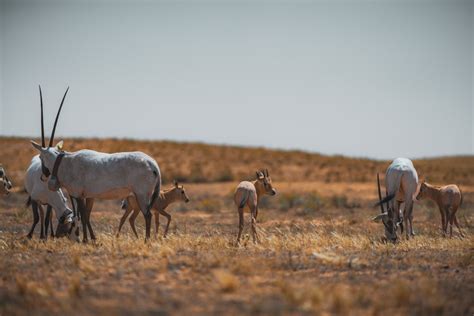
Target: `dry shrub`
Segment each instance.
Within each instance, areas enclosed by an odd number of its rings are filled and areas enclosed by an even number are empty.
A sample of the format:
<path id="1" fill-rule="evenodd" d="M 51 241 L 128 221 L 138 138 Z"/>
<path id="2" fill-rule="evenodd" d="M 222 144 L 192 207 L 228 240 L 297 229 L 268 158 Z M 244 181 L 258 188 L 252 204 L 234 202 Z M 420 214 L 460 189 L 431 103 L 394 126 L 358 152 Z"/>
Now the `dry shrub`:
<path id="1" fill-rule="evenodd" d="M 218 269 L 213 271 L 213 274 L 218 286 L 221 291 L 227 293 L 234 292 L 238 289 L 240 285 L 240 281 L 239 280 L 235 275 L 228 271 L 226 270 Z"/>

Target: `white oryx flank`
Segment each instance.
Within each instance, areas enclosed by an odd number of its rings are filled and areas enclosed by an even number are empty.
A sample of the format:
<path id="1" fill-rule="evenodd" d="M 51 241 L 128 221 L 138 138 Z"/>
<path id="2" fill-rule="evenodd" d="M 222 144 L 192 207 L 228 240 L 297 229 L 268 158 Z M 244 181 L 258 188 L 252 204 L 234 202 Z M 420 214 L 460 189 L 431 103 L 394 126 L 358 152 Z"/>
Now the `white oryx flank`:
<path id="1" fill-rule="evenodd" d="M 12 189 L 12 184 L 8 177 L 7 177 L 5 169 L 0 164 L 0 196 L 9 194 L 11 189 Z"/>
<path id="2" fill-rule="evenodd" d="M 159 228 L 159 215 L 161 214 L 167 218 L 167 222 L 163 237 L 166 237 L 171 220 L 171 215 L 167 212 L 165 210 L 171 203 L 182 201 L 188 204 L 189 199 L 185 191 L 184 186 L 180 185 L 175 180 L 174 186 L 170 189 L 161 191 L 152 208 L 155 218 L 155 237 L 157 236 Z M 139 238 L 135 228 L 135 220 L 139 213 L 139 207 L 133 195 L 129 195 L 126 199 L 122 201 L 122 209 L 125 209 L 125 213 L 122 217 L 118 228 L 117 237 L 119 236 L 121 229 L 128 215 L 133 211 L 133 212 L 129 220 L 130 225 L 136 237 Z"/>
<path id="3" fill-rule="evenodd" d="M 137 200 L 139 206 L 146 219 L 146 239 L 150 238 L 151 215 L 150 209 L 159 193 L 161 185 L 161 174 L 158 165 L 154 159 L 141 152 L 104 153 L 91 150 L 82 150 L 74 152 L 66 152 L 53 147 L 55 130 L 62 107 L 68 90 L 66 90 L 57 113 L 48 147 L 44 144 L 44 129 L 42 120 L 42 146 L 32 141 L 32 146 L 39 151 L 44 176 L 50 176 L 48 180 L 48 188 L 53 191 L 57 191 L 61 187 L 66 189 L 71 197 L 78 199 L 79 208 L 84 232 L 87 224 L 85 204 L 80 201 L 89 198 L 108 199 L 123 199 L 133 194 Z M 41 112 L 43 107 L 41 88 L 40 89 Z M 85 232 L 83 241 L 87 241 L 87 236 Z"/>
<path id="4" fill-rule="evenodd" d="M 418 200 L 427 198 L 436 202 L 439 208 L 441 215 L 442 226 L 443 234 L 446 235 L 447 233 L 448 222 L 450 225 L 450 237 L 452 237 L 452 227 L 454 223 L 458 229 L 461 237 L 464 237 L 456 217 L 456 213 L 462 202 L 462 193 L 458 186 L 454 184 L 452 184 L 440 187 L 436 187 L 424 181 L 421 184 L 419 192 L 416 198 Z"/>
<path id="5" fill-rule="evenodd" d="M 387 194 L 385 198 L 380 200 L 376 205 L 380 205 L 382 209 L 382 213 L 376 216 L 373 220 L 381 219 L 385 227 L 385 234 L 387 239 L 393 242 L 397 241 L 397 226 L 401 225 L 402 220 L 405 222 L 406 235 L 407 239 L 414 234 L 412 221 L 413 217 L 412 213 L 413 209 L 413 205 L 418 185 L 418 176 L 411 160 L 404 158 L 396 158 L 387 169 L 385 178 L 385 182 Z M 400 203 L 404 203 L 403 220 L 400 217 Z M 387 210 L 383 212 L 383 204 L 387 203 Z M 381 198 L 380 189 L 379 187 L 379 199 Z"/>
<path id="6" fill-rule="evenodd" d="M 272 182 L 267 169 L 256 172 L 257 179 L 251 182 L 249 181 L 243 181 L 238 185 L 234 194 L 234 202 L 238 208 L 239 218 L 239 230 L 237 240 L 238 245 L 240 242 L 241 235 L 244 225 L 244 218 L 243 214 L 245 205 L 249 207 L 251 215 L 251 225 L 253 242 L 256 243 L 258 239 L 256 228 L 256 222 L 258 214 L 258 204 L 260 199 L 264 194 L 271 195 L 276 195 L 276 190 L 272 187 Z"/>
<path id="7" fill-rule="evenodd" d="M 58 222 L 58 230 L 57 228 L 58 237 L 61 237 L 68 233 L 72 232 L 73 226 L 77 227 L 78 223 L 74 222 L 75 218 L 73 215 L 74 213 L 68 205 L 67 200 L 61 189 L 54 191 L 50 191 L 47 186 L 47 183 L 41 180 L 42 173 L 41 166 L 41 161 L 38 154 L 32 160 L 25 176 L 25 189 L 28 194 L 27 206 L 31 205 L 34 219 L 31 229 L 27 236 L 30 239 L 38 222 L 41 219 L 40 225 L 41 229 L 40 234 L 40 238 L 43 239 L 47 238 L 48 232 L 48 226 L 51 225 L 51 236 L 54 237 L 51 212 L 53 207 L 54 208 Z M 42 205 L 47 205 L 46 220 L 42 206 Z M 43 230 L 43 222 L 45 227 Z"/>

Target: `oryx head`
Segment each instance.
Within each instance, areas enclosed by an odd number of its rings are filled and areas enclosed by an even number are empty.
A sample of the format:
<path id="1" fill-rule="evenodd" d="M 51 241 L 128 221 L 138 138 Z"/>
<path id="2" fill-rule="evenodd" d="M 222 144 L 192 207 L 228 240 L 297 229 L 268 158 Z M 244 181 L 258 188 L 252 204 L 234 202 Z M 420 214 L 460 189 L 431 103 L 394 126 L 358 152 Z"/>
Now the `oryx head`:
<path id="1" fill-rule="evenodd" d="M 257 180 L 255 184 L 257 191 L 269 195 L 276 195 L 276 190 L 273 188 L 272 183 L 271 177 L 269 176 L 268 169 L 264 169 L 266 170 L 256 171 Z"/>
<path id="2" fill-rule="evenodd" d="M 176 199 L 176 200 L 180 200 L 186 202 L 187 204 L 190 200 L 187 195 L 183 185 L 179 185 L 177 181 L 175 179 L 174 183 L 174 187 L 170 190 L 174 192 Z"/>
<path id="3" fill-rule="evenodd" d="M 377 181 L 379 201 L 376 205 L 380 205 L 381 213 L 374 217 L 372 220 L 375 221 L 381 220 L 384 226 L 385 230 L 385 235 L 386 239 L 393 242 L 397 242 L 397 227 L 400 225 L 401 221 L 397 222 L 396 223 L 394 211 L 390 205 L 388 198 L 388 193 L 384 199 L 382 199 L 380 184 L 379 175 L 377 172 Z M 383 207 L 386 203 L 385 208 Z"/>
<path id="4" fill-rule="evenodd" d="M 9 194 L 11 189 L 12 189 L 12 184 L 10 180 L 9 180 L 7 176 L 4 168 L 0 165 L 0 196 L 3 195 L 7 195 Z"/>
<path id="5" fill-rule="evenodd" d="M 59 165 L 62 155 L 62 149 L 63 141 L 59 142 L 56 146 L 53 146 L 54 141 L 54 137 L 59 116 L 66 96 L 69 89 L 68 87 L 63 97 L 55 119 L 55 120 L 48 146 L 46 146 L 44 134 L 43 104 L 41 87 L 39 87 L 40 96 L 41 116 L 41 136 L 42 144 L 40 145 L 33 141 L 31 141 L 34 148 L 39 151 L 42 165 L 42 181 L 46 181 L 47 178 L 49 178 L 48 183 L 48 188 L 52 191 L 57 191 L 60 187 L 59 182 L 55 173 Z"/>
<path id="6" fill-rule="evenodd" d="M 57 191 L 61 197 L 63 205 L 67 205 L 65 209 L 56 208 L 58 219 L 58 226 L 56 230 L 56 237 L 63 237 L 67 235 L 70 239 L 74 239 L 74 232 L 75 228 L 79 227 L 78 218 L 76 208 L 73 201 L 71 200 L 73 211 L 69 207 L 66 198 L 61 190 Z"/>

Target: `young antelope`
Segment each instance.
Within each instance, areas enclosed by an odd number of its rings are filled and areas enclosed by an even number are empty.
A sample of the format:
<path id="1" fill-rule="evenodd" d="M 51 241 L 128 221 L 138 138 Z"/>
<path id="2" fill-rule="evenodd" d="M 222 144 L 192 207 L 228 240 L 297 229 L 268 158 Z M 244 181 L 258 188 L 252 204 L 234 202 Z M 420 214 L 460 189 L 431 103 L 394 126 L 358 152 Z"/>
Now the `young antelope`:
<path id="1" fill-rule="evenodd" d="M 416 198 L 418 200 L 426 198 L 435 201 L 438 205 L 441 215 L 442 226 L 443 234 L 446 235 L 448 223 L 450 224 L 450 237 L 452 237 L 452 225 L 455 224 L 459 231 L 461 237 L 464 237 L 456 217 L 456 213 L 459 207 L 462 203 L 462 193 L 457 185 L 452 184 L 440 187 L 436 187 L 424 181 L 421 184 L 419 192 Z"/>
<path id="2" fill-rule="evenodd" d="M 272 185 L 272 181 L 270 177 L 267 169 L 256 172 L 257 179 L 251 182 L 249 181 L 243 181 L 238 185 L 234 194 L 234 202 L 238 208 L 239 218 L 239 230 L 237 240 L 238 245 L 240 242 L 241 235 L 244 225 L 244 219 L 243 214 L 244 208 L 246 205 L 250 209 L 251 217 L 251 221 L 252 237 L 255 244 L 258 240 L 258 236 L 256 230 L 256 222 L 258 214 L 258 203 L 261 197 L 265 194 L 274 196 L 276 192 Z"/>
<path id="3" fill-rule="evenodd" d="M 168 190 L 159 192 L 160 194 L 155 201 L 151 209 L 155 218 L 155 237 L 157 236 L 159 228 L 159 213 L 167 218 L 167 223 L 164 234 L 166 238 L 171 220 L 171 215 L 164 210 L 172 203 L 182 201 L 188 203 L 189 199 L 183 186 L 178 184 L 175 180 L 174 187 Z M 130 225 L 136 237 L 139 238 L 135 228 L 135 220 L 140 212 L 140 209 L 134 196 L 130 195 L 126 199 L 122 201 L 122 209 L 126 210 L 120 221 L 118 231 L 116 236 L 118 237 L 121 229 L 128 215 L 133 211 L 133 212 L 129 220 Z"/>

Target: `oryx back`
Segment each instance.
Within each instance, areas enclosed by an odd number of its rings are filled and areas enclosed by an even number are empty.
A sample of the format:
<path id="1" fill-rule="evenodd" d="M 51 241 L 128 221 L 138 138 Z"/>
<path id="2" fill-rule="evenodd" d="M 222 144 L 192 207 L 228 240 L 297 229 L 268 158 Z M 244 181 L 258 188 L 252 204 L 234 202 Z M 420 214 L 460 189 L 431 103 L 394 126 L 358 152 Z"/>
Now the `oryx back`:
<path id="1" fill-rule="evenodd" d="M 156 183 L 160 178 L 160 170 L 153 158 L 141 152 L 125 152 L 109 154 L 90 150 L 81 150 L 73 153 L 68 153 L 68 160 L 65 159 L 58 175 L 62 185 L 67 188 L 68 192 L 73 196 L 78 197 L 82 197 L 106 199 L 119 199 L 127 197 L 131 193 L 141 193 L 148 196 L 152 194 L 154 188 Z"/>

